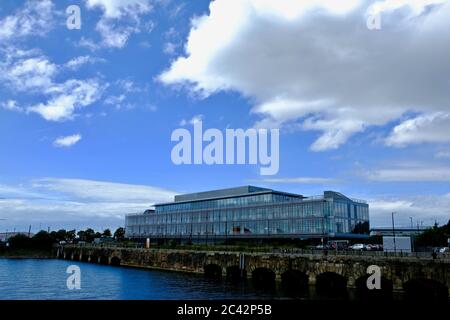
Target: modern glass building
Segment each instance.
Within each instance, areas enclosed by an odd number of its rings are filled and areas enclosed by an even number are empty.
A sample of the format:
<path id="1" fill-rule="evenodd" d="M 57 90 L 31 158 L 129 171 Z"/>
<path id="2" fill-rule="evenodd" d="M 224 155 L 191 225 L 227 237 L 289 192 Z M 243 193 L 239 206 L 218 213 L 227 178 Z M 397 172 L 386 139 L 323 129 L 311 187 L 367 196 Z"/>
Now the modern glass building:
<path id="1" fill-rule="evenodd" d="M 368 204 L 364 201 L 349 198 L 340 193 L 332 191 L 325 191 L 323 195 L 310 197 L 253 186 L 240 187 L 181 195 L 175 196 L 174 202 L 157 204 L 153 210 L 148 210 L 144 213 L 127 215 L 125 223 L 127 237 L 134 238 L 169 239 L 195 239 L 268 238 L 313 238 L 330 237 L 337 238 L 366 237 L 369 233 L 369 211 Z"/>

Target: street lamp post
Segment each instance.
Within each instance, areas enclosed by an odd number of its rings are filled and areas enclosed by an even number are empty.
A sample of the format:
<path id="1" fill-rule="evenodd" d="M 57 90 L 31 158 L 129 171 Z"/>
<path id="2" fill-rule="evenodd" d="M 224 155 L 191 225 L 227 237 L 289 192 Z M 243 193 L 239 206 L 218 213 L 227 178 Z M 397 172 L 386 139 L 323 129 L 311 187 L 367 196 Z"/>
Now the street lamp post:
<path id="1" fill-rule="evenodd" d="M 392 223 L 393 239 L 394 249 L 394 253 L 396 253 L 396 244 L 395 229 L 394 216 L 395 212 L 392 212 L 392 216 L 391 214 L 392 219 Z"/>

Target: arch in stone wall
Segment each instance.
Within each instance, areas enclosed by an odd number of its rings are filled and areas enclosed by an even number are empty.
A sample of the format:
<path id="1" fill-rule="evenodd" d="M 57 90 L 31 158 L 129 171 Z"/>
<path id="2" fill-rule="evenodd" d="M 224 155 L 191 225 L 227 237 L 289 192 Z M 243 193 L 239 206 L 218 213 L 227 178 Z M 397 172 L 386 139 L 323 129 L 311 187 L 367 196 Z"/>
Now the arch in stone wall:
<path id="1" fill-rule="evenodd" d="M 252 280 L 253 286 L 257 289 L 270 290 L 274 290 L 276 285 L 275 281 L 276 277 L 276 275 L 274 271 L 268 268 L 262 267 L 257 267 L 259 268 L 255 268 L 252 272 Z"/>
<path id="2" fill-rule="evenodd" d="M 306 296 L 309 291 L 309 278 L 306 273 L 299 270 L 288 270 L 281 274 L 281 286 L 283 290 L 287 295 L 292 296 Z"/>
<path id="3" fill-rule="evenodd" d="M 405 295 L 408 300 L 419 301 L 431 301 L 429 300 L 436 301 L 448 302 L 449 294 L 448 287 L 444 284 L 438 281 L 430 279 L 424 278 L 416 278 L 405 282 L 403 285 L 403 288 L 405 292 Z"/>
<path id="4" fill-rule="evenodd" d="M 109 263 L 109 261 L 108 256 L 104 255 L 101 255 L 99 258 L 99 264 L 108 265 Z"/>
<path id="5" fill-rule="evenodd" d="M 245 269 L 243 270 L 242 271 L 238 265 L 231 265 L 233 266 L 228 266 L 226 269 L 226 279 L 231 282 L 239 282 L 246 278 L 247 276 L 247 272 Z"/>
<path id="6" fill-rule="evenodd" d="M 347 288 L 347 283 L 348 279 L 345 277 L 335 272 L 331 272 L 327 271 L 319 274 L 316 277 L 316 290 L 318 295 L 325 298 L 327 297 L 334 298 L 340 298 L 345 299 L 348 297 Z"/>
<path id="7" fill-rule="evenodd" d="M 212 263 L 210 264 L 206 264 L 204 267 L 204 275 L 209 278 L 216 279 L 221 279 L 222 277 L 222 267 L 216 264 L 212 264 Z"/>
<path id="8" fill-rule="evenodd" d="M 121 259 L 119 257 L 115 256 L 113 256 L 110 260 L 110 265 L 115 266 L 120 266 L 121 262 Z"/>
<path id="9" fill-rule="evenodd" d="M 355 282 L 356 296 L 358 299 L 370 301 L 381 301 L 379 300 L 387 301 L 392 300 L 393 296 L 393 281 L 381 275 L 380 282 L 380 289 L 369 289 L 368 284 L 367 286 L 367 281 L 370 276 L 369 274 L 365 274 L 365 275 L 358 277 Z"/>

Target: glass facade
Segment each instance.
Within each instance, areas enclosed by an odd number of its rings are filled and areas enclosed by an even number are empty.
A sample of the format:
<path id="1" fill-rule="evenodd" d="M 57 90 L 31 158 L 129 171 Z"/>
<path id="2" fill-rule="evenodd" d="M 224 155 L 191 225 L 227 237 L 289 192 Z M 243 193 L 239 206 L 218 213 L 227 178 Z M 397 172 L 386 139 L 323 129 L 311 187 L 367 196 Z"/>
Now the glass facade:
<path id="1" fill-rule="evenodd" d="M 156 205 L 154 210 L 148 210 L 142 214 L 134 214 L 126 216 L 126 236 L 137 238 L 188 238 L 192 239 L 212 237 L 217 238 L 234 238 L 315 237 L 333 237 L 349 235 L 367 235 L 369 231 L 369 219 L 368 204 L 363 201 L 350 199 L 337 192 L 326 191 L 323 196 L 315 197 L 307 197 L 266 189 L 249 186 L 246 190 L 242 188 L 228 189 L 230 195 L 218 189 L 219 198 L 214 198 L 215 192 L 209 192 L 208 198 L 203 199 L 197 194 L 192 194 L 193 200 L 189 200 L 189 195 L 183 196 L 184 201 Z M 242 191 L 238 195 L 235 190 Z"/>

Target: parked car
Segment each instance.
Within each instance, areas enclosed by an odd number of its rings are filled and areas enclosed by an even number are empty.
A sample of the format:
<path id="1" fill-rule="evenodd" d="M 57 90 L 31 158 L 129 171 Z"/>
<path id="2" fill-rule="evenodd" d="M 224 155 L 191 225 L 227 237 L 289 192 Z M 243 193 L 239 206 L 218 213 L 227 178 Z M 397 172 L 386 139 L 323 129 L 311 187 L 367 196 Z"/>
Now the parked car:
<path id="1" fill-rule="evenodd" d="M 364 244 L 355 244 L 351 246 L 350 247 L 351 250 L 360 251 L 364 250 L 365 248 Z"/>
<path id="2" fill-rule="evenodd" d="M 326 244 L 325 245 L 321 244 L 318 245 L 314 246 L 313 245 L 312 249 L 321 250 L 333 250 L 335 249 L 330 246 Z"/>
<path id="3" fill-rule="evenodd" d="M 441 253 L 448 253 L 449 252 L 449 248 L 447 247 L 444 247 L 440 248 L 438 252 Z"/>
<path id="4" fill-rule="evenodd" d="M 381 251 L 383 250 L 382 245 L 378 244 L 369 244 L 365 246 L 366 250 L 371 251 Z"/>

